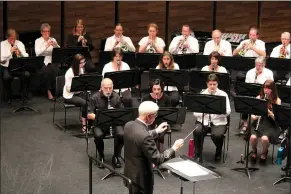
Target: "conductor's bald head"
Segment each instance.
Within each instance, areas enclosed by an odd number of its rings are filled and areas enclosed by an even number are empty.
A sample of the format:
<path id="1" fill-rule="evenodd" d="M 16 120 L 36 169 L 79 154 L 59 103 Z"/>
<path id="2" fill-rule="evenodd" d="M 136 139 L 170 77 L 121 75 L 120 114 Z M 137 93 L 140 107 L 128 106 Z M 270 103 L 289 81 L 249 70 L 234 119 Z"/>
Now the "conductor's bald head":
<path id="1" fill-rule="evenodd" d="M 112 94 L 113 88 L 113 83 L 111 79 L 107 78 L 106 78 L 102 80 L 101 85 L 101 90 L 105 96 L 110 96 Z"/>
<path id="2" fill-rule="evenodd" d="M 157 118 L 157 113 L 159 109 L 158 105 L 155 103 L 151 101 L 145 101 L 141 103 L 138 109 L 139 113 L 139 119 L 143 120 L 147 125 L 151 125 L 155 120 L 156 116 Z"/>

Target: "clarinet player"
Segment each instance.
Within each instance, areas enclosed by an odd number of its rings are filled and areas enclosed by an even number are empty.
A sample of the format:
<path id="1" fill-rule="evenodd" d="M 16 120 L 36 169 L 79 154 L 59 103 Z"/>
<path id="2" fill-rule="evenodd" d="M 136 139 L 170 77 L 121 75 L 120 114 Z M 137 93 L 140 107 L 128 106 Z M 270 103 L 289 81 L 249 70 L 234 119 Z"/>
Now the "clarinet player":
<path id="1" fill-rule="evenodd" d="M 268 116 L 260 116 L 252 115 L 251 117 L 254 122 L 253 121 L 253 126 L 255 127 L 250 138 L 250 142 L 252 147 L 251 161 L 255 163 L 257 159 L 257 149 L 258 139 L 260 136 L 263 149 L 260 157 L 260 161 L 261 163 L 265 163 L 267 158 L 269 143 L 275 144 L 279 138 L 280 132 L 279 128 L 275 125 L 274 112 L 273 114 L 272 104 L 276 104 L 280 105 L 281 101 L 279 97 L 278 96 L 275 82 L 272 80 L 267 80 L 263 85 L 263 86 L 260 92 L 259 96 L 256 97 L 259 99 L 263 99 L 267 100 L 268 104 Z"/>

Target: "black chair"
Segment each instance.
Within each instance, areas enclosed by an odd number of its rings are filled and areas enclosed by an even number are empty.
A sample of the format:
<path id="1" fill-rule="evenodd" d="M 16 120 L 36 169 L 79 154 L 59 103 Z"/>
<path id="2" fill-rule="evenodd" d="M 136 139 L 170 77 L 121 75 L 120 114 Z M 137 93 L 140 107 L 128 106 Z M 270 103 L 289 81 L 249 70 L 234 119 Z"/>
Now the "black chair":
<path id="1" fill-rule="evenodd" d="M 64 131 L 68 130 L 67 129 L 67 122 L 66 124 L 67 116 L 67 109 L 75 108 L 79 106 L 71 105 L 73 104 L 68 104 L 64 102 L 63 93 L 63 88 L 65 84 L 65 77 L 64 75 L 62 76 L 58 76 L 56 79 L 55 97 L 54 103 L 53 116 L 53 124 Z M 64 110 L 65 122 L 65 126 L 63 127 L 56 123 L 55 122 L 55 113 L 56 105 L 57 103 L 61 105 L 61 106 Z M 81 111 L 81 107 L 78 108 L 80 108 L 80 113 Z"/>

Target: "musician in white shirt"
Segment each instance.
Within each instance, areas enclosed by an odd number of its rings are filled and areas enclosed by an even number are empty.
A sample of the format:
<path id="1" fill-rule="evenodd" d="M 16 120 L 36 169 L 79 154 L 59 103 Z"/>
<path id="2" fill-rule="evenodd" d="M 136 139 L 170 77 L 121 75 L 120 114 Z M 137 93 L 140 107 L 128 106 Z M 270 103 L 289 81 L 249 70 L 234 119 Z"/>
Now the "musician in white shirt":
<path id="1" fill-rule="evenodd" d="M 42 37 L 39 38 L 35 40 L 35 50 L 36 56 L 45 56 L 44 61 L 45 67 L 40 71 L 44 74 L 44 78 L 45 86 L 47 91 L 48 99 L 53 100 L 54 98 L 51 92 L 55 85 L 55 81 L 58 70 L 58 68 L 55 64 L 51 64 L 52 60 L 52 54 L 53 48 L 58 48 L 60 47 L 57 42 L 54 38 L 50 37 L 51 27 L 49 24 L 45 23 L 44 22 L 41 26 L 40 30 L 41 30 Z"/>
<path id="2" fill-rule="evenodd" d="M 265 44 L 263 41 L 258 39 L 259 37 L 259 31 L 256 27 L 252 27 L 249 31 L 249 39 L 242 41 L 238 47 L 233 51 L 233 56 L 238 55 L 240 55 L 244 57 L 255 57 L 262 56 L 266 57 Z"/>
<path id="3" fill-rule="evenodd" d="M 190 35 L 191 30 L 189 26 L 190 25 L 183 25 L 182 28 L 182 35 L 178 36 L 175 37 L 171 42 L 169 48 L 169 52 L 172 54 L 178 54 L 195 53 L 199 53 L 199 44 L 197 39 L 191 36 Z"/>
<path id="4" fill-rule="evenodd" d="M 286 85 L 289 86 L 291 85 L 290 83 L 291 81 L 291 77 L 290 77 Z"/>
<path id="5" fill-rule="evenodd" d="M 103 78 L 107 72 L 121 71 L 130 70 L 130 68 L 128 64 L 126 62 L 122 61 L 123 53 L 121 49 L 122 48 L 114 48 L 112 52 L 112 61 L 106 64 L 105 65 L 102 71 Z M 129 88 L 122 88 L 121 91 L 121 96 L 122 96 L 121 100 L 125 108 L 126 107 L 132 107 L 132 96 L 131 92 Z M 119 93 L 119 89 L 115 89 L 114 92 Z"/>
<path id="6" fill-rule="evenodd" d="M 150 23 L 147 27 L 149 36 L 145 37 L 142 38 L 138 43 L 140 47 L 138 52 L 143 53 L 163 53 L 164 51 L 165 44 L 163 40 L 159 37 L 157 37 L 158 29 L 158 28 L 157 24 L 153 23 Z"/>
<path id="7" fill-rule="evenodd" d="M 209 130 L 210 128 L 211 132 L 211 138 L 213 142 L 216 146 L 215 161 L 219 161 L 221 159 L 221 155 L 223 142 L 223 136 L 226 132 L 227 118 L 231 111 L 229 98 L 226 92 L 223 91 L 218 88 L 218 77 L 214 74 L 210 74 L 208 77 L 207 85 L 207 89 L 202 92 L 202 94 L 210 95 L 225 96 L 226 100 L 226 114 L 221 115 L 213 114 L 204 114 L 204 126 L 202 126 L 203 121 L 202 120 L 202 113 L 195 112 L 193 113 L 194 115 L 197 119 L 195 128 L 198 127 L 193 133 L 194 137 L 195 151 L 195 158 L 199 160 L 200 158 L 200 154 L 202 142 L 200 141 L 204 141 L 204 137 Z M 204 136 L 203 134 L 203 139 L 201 139 L 201 134 L 203 130 Z"/>
<path id="8" fill-rule="evenodd" d="M 220 60 L 220 56 L 219 52 L 215 51 L 213 51 L 209 56 L 209 60 L 210 64 L 205 66 L 200 70 L 203 71 L 211 71 L 221 73 L 228 73 L 226 69 L 222 66 L 219 66 Z"/>
<path id="9" fill-rule="evenodd" d="M 211 52 L 216 51 L 222 56 L 232 56 L 232 49 L 231 45 L 228 41 L 220 39 L 222 38 L 222 34 L 220 30 L 214 30 L 212 33 L 212 40 L 208 41 L 205 45 L 203 55 L 209 55 Z"/>
<path id="10" fill-rule="evenodd" d="M 7 40 L 2 41 L 1 44 L 0 55 L 1 53 L 1 64 L 0 66 L 2 74 L 4 87 L 6 92 L 7 92 L 7 98 L 9 105 L 11 102 L 12 94 L 11 87 L 11 83 L 13 79 L 13 77 L 19 77 L 23 76 L 22 72 L 17 71 L 13 72 L 9 72 L 8 69 L 10 59 L 14 58 L 23 57 L 27 57 L 29 56 L 26 52 L 24 44 L 21 41 L 17 40 L 17 33 L 15 29 L 9 29 L 7 30 L 6 35 Z M 27 78 L 30 76 L 29 72 L 25 71 L 24 76 Z M 28 80 L 26 79 L 25 80 L 25 88 L 23 89 L 26 89 Z"/>
<path id="11" fill-rule="evenodd" d="M 124 51 L 123 52 L 131 51 L 129 52 L 135 52 L 136 50 L 130 38 L 126 36 L 123 35 L 123 28 L 121 24 L 117 24 L 114 30 L 114 35 L 110 37 L 109 36 L 106 40 L 104 51 L 111 51 L 115 48 L 120 48 Z"/>
<path id="12" fill-rule="evenodd" d="M 277 46 L 274 48 L 273 49 L 271 53 L 270 57 L 277 58 L 283 58 L 290 59 L 290 33 L 288 32 L 283 32 L 281 35 L 281 40 L 282 44 Z"/>

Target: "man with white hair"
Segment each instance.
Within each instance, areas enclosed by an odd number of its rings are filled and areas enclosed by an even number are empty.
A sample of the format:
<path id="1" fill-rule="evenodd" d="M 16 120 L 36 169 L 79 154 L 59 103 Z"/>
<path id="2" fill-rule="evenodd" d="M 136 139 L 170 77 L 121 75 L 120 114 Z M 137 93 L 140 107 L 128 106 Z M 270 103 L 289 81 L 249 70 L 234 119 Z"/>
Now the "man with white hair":
<path id="1" fill-rule="evenodd" d="M 281 35 L 281 40 L 282 44 L 279 45 L 274 48 L 273 49 L 271 54 L 270 57 L 277 58 L 283 58 L 290 59 L 290 33 L 288 32 L 283 32 Z"/>
<path id="2" fill-rule="evenodd" d="M 182 147 L 184 142 L 183 139 L 176 140 L 172 148 L 168 149 L 162 153 L 159 152 L 156 146 L 154 139 L 158 134 L 164 132 L 168 126 L 166 122 L 160 124 L 157 128 L 153 130 L 149 130 L 148 126 L 152 124 L 157 116 L 158 110 L 159 108 L 157 104 L 151 101 L 145 101 L 140 104 L 138 111 L 139 111 L 139 117 L 135 121 L 131 121 L 126 124 L 124 128 L 124 150 L 125 162 L 124 175 L 130 179 L 131 179 L 132 183 L 131 191 L 128 193 L 141 194 L 152 194 L 153 192 L 154 179 L 153 175 L 152 164 L 158 165 L 174 157 L 176 151 L 181 147 Z M 126 183 L 124 184 L 130 189 L 129 185 Z"/>

